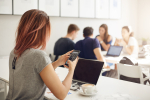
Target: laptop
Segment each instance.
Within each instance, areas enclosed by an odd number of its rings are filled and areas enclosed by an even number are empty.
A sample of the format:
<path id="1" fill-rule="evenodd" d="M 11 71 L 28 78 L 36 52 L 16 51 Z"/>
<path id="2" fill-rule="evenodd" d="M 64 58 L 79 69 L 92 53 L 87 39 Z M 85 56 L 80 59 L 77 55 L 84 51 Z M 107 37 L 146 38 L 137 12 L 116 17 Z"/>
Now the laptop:
<path id="1" fill-rule="evenodd" d="M 116 57 L 120 56 L 121 52 L 123 48 L 123 46 L 112 46 L 112 44 L 107 52 L 106 56 L 105 54 L 106 58 L 108 56 Z"/>
<path id="2" fill-rule="evenodd" d="M 83 84 L 87 84 L 87 83 L 96 85 L 100 75 L 102 69 L 104 64 L 105 63 L 97 60 L 93 60 L 85 59 L 80 58 L 76 66 L 73 77 L 72 83 L 72 87 L 69 89 L 75 90 L 81 86 Z"/>

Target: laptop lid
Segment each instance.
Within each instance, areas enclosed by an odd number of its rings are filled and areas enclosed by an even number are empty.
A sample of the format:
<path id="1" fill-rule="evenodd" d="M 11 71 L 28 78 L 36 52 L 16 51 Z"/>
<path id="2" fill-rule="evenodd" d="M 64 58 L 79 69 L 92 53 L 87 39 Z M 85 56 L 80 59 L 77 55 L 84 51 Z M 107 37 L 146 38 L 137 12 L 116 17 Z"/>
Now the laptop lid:
<path id="1" fill-rule="evenodd" d="M 82 59 L 80 58 L 76 66 L 73 77 L 74 80 L 82 81 L 82 82 L 94 84 L 96 85 L 100 75 L 101 71 L 103 67 L 104 62 L 102 62 L 95 60 Z"/>
<path id="2" fill-rule="evenodd" d="M 123 48 L 123 46 L 110 46 L 110 47 L 106 55 L 107 56 L 120 56 L 120 54 Z"/>

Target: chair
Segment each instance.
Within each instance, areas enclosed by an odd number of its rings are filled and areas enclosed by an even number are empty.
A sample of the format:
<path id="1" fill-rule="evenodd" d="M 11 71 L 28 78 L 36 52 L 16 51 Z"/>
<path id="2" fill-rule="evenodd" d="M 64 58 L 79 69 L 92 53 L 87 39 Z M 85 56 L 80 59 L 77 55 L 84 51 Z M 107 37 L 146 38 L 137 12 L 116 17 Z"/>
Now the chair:
<path id="1" fill-rule="evenodd" d="M 52 52 L 50 55 L 49 53 L 49 57 L 50 57 L 52 62 L 56 61 L 55 60 L 56 54 L 55 56 Z"/>
<path id="2" fill-rule="evenodd" d="M 135 78 L 140 79 L 140 84 L 144 84 L 144 80 L 145 81 L 149 79 L 149 77 L 143 78 L 143 75 L 142 70 L 140 66 L 131 65 L 123 64 L 118 63 L 117 66 L 118 70 L 117 68 L 118 72 L 118 78 L 119 80 L 121 75 L 131 78 Z"/>
<path id="3" fill-rule="evenodd" d="M 5 100 L 8 93 L 8 90 L 9 82 L 1 78 L 0 79 L 0 100 Z"/>
<path id="4" fill-rule="evenodd" d="M 52 62 L 54 62 L 56 58 L 56 55 L 52 54 L 49 54 L 49 58 L 50 57 Z M 61 56 L 60 54 L 57 59 Z"/>

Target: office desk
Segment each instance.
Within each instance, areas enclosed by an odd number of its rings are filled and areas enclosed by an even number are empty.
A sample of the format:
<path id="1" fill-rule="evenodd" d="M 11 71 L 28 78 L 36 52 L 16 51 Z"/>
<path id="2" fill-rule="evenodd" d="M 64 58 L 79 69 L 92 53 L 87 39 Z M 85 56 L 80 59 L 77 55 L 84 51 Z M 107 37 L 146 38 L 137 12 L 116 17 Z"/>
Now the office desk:
<path id="1" fill-rule="evenodd" d="M 131 56 L 123 54 L 122 54 L 118 57 L 105 57 L 106 62 L 112 63 L 116 63 L 114 64 L 119 63 L 120 60 L 124 57 L 125 57 L 125 56 L 130 58 Z M 136 59 L 139 65 L 145 67 L 150 67 L 150 58 L 138 58 Z M 102 54 L 105 55 L 106 55 L 107 52 L 106 51 L 102 51 Z"/>
<path id="2" fill-rule="evenodd" d="M 68 96 L 64 99 L 67 100 L 103 100 L 105 99 L 100 99 L 103 97 L 107 95 L 113 95 L 117 93 L 118 94 L 127 94 L 133 97 L 133 99 L 126 99 L 129 100 L 150 100 L 150 94 L 149 96 L 150 90 L 150 86 L 148 86 L 140 84 L 124 81 L 111 78 L 100 76 L 100 77 L 97 84 L 98 94 L 92 97 L 88 97 L 80 95 L 77 91 L 71 91 L 71 90 L 69 91 L 73 94 L 67 95 Z M 63 81 L 66 76 L 68 71 L 67 70 L 66 68 L 58 68 L 57 67 L 56 72 L 58 75 L 61 81 Z M 51 100 L 58 100 L 50 93 L 45 92 L 45 98 Z"/>

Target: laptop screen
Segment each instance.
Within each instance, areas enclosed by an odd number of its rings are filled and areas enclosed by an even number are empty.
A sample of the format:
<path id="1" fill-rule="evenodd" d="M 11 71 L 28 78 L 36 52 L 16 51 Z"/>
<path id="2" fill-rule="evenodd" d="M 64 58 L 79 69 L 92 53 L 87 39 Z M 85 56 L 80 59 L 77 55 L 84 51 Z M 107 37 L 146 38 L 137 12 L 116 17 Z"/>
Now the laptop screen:
<path id="1" fill-rule="evenodd" d="M 79 60 L 76 66 L 74 73 L 73 79 L 84 82 L 94 84 L 96 85 L 100 75 L 101 71 L 103 67 L 104 62 L 102 62 L 94 60 L 80 59 Z"/>
<path id="2" fill-rule="evenodd" d="M 123 47 L 121 46 L 110 46 L 109 51 L 108 49 L 107 55 L 114 56 L 120 56 L 120 54 L 122 50 Z"/>

